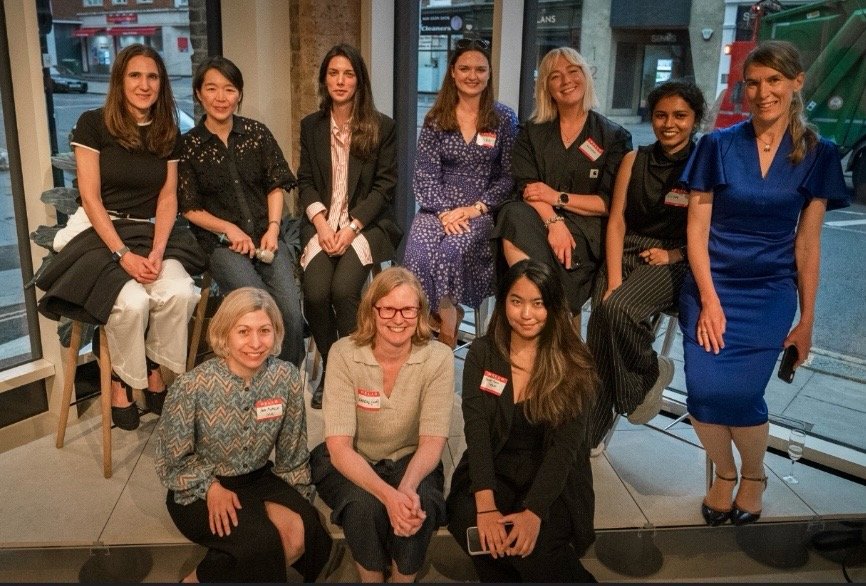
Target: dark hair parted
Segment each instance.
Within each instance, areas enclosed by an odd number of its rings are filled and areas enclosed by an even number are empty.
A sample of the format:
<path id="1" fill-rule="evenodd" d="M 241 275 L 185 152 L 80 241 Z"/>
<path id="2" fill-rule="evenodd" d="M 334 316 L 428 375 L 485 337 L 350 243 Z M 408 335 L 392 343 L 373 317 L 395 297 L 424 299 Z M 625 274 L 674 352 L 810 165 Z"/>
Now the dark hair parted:
<path id="1" fill-rule="evenodd" d="M 590 407 L 599 386 L 599 380 L 591 353 L 574 326 L 561 282 L 548 265 L 528 258 L 510 267 L 501 282 L 491 320 L 489 333 L 502 356 L 509 357 L 512 331 L 506 313 L 509 292 L 519 279 L 526 278 L 539 289 L 547 314 L 546 322 L 538 337 L 536 357 L 524 396 L 525 411 L 528 419 L 535 423 L 543 422 L 556 427 L 576 417 L 585 409 Z"/>
<path id="2" fill-rule="evenodd" d="M 124 148 L 131 150 L 143 149 L 160 157 L 164 157 L 170 154 L 174 147 L 178 130 L 176 108 L 165 65 L 158 52 L 152 48 L 141 44 L 132 44 L 123 49 L 117 56 L 112 66 L 109 81 L 109 85 L 103 112 L 104 121 L 109 132 Z M 128 66 L 131 60 L 137 56 L 141 56 L 152 59 L 156 65 L 160 82 L 156 100 L 151 109 L 151 121 L 143 143 L 137 122 L 127 107 L 124 91 L 124 82 Z"/>
<path id="3" fill-rule="evenodd" d="M 744 79 L 750 66 L 757 64 L 776 70 L 789 80 L 793 80 L 804 72 L 799 52 L 794 45 L 786 41 L 771 40 L 763 42 L 749 52 L 744 62 L 743 73 Z M 794 91 L 789 111 L 789 119 L 788 128 L 791 133 L 794 147 L 788 158 L 793 164 L 797 164 L 805 157 L 806 153 L 815 147 L 818 141 L 817 129 L 806 120 L 804 113 L 804 105 L 800 91 Z"/>
<path id="4" fill-rule="evenodd" d="M 330 112 L 333 102 L 326 85 L 326 80 L 329 66 L 332 59 L 339 56 L 346 58 L 350 63 L 356 77 L 356 86 L 353 101 L 353 110 L 351 124 L 351 153 L 362 159 L 368 159 L 379 147 L 379 120 L 374 103 L 369 74 L 365 63 L 357 48 L 347 44 L 338 44 L 331 48 L 326 54 L 321 64 L 318 77 L 319 85 L 320 111 L 325 112 Z"/>
<path id="5" fill-rule="evenodd" d="M 662 83 L 651 90 L 647 97 L 647 103 L 650 113 L 654 112 L 656 106 L 661 99 L 672 96 L 676 96 L 682 98 L 689 106 L 693 111 L 695 115 L 695 124 L 693 133 L 697 131 L 704 117 L 706 110 L 706 102 L 703 93 L 694 83 L 683 80 L 673 80 Z"/>
<path id="6" fill-rule="evenodd" d="M 452 52 L 448 65 L 448 69 L 434 103 L 426 115 L 424 121 L 424 126 L 436 128 L 450 132 L 460 130 L 456 115 L 456 109 L 459 99 L 458 91 L 453 77 L 454 69 L 459 58 L 466 53 L 474 51 L 483 55 L 487 62 L 489 71 L 489 77 L 486 88 L 481 93 L 476 127 L 476 131 L 491 131 L 497 129 L 500 121 L 494 107 L 493 74 L 490 53 L 477 42 L 460 46 Z"/>
<path id="7" fill-rule="evenodd" d="M 197 68 L 193 77 L 192 85 L 193 91 L 193 97 L 196 102 L 201 104 L 198 94 L 202 89 L 205 77 L 208 71 L 212 69 L 216 70 L 232 84 L 239 91 L 239 96 L 238 107 L 243 102 L 243 87 L 244 83 L 242 74 L 239 68 L 230 60 L 221 56 L 210 56 L 203 61 Z"/>

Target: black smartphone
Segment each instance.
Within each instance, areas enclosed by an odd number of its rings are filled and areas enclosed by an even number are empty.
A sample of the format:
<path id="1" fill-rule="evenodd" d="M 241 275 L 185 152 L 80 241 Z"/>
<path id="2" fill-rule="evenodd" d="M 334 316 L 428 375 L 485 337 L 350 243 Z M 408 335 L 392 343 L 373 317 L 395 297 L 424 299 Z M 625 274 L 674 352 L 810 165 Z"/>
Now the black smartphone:
<path id="1" fill-rule="evenodd" d="M 795 373 L 794 365 L 799 357 L 797 347 L 792 344 L 785 349 L 778 371 L 778 377 L 786 383 L 792 383 Z"/>
<path id="2" fill-rule="evenodd" d="M 480 538 L 477 526 L 472 526 L 467 528 L 466 534 L 467 542 L 467 548 L 470 555 L 490 555 L 490 550 L 483 550 L 481 545 Z M 510 531 L 513 524 L 509 522 L 505 523 L 506 532 Z"/>

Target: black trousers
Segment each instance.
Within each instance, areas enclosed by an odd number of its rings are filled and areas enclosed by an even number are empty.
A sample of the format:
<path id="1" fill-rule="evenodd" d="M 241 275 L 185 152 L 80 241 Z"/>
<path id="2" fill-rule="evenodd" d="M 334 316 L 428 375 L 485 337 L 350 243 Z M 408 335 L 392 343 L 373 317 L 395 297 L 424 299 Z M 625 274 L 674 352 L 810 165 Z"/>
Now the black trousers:
<path id="1" fill-rule="evenodd" d="M 199 499 L 187 505 L 176 504 L 173 491 L 168 491 L 167 506 L 170 515 L 180 532 L 188 539 L 209 549 L 197 568 L 197 577 L 201 583 L 218 582 L 286 582 L 287 578 L 285 555 L 278 531 L 267 516 L 264 504 L 267 501 L 284 506 L 301 516 L 304 525 L 305 553 L 292 565 L 304 578 L 304 582 L 313 582 L 326 564 L 330 554 L 332 540 L 323 526 L 314 506 L 290 486 L 269 471 L 270 465 L 250 473 L 233 477 L 218 477 L 224 487 L 237 493 L 242 508 L 237 510 L 238 526 L 232 528 L 231 534 L 220 537 L 209 530 L 207 502 Z"/>
<path id="2" fill-rule="evenodd" d="M 304 314 L 319 352 L 325 362 L 331 345 L 339 338 L 351 333 L 356 329 L 357 312 L 362 290 L 370 270 L 370 266 L 363 266 L 354 250 L 350 248 L 340 257 L 331 257 L 322 251 L 309 262 L 303 275 Z"/>

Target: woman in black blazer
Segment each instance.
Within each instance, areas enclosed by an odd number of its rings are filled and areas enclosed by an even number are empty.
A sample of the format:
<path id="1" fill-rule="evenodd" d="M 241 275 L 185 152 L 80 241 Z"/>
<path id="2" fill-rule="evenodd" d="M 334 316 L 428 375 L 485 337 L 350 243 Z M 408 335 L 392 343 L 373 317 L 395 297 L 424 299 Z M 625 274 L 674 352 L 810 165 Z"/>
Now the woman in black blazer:
<path id="1" fill-rule="evenodd" d="M 593 540 L 594 497 L 587 428 L 588 415 L 598 383 L 592 358 L 572 323 L 563 287 L 550 265 L 527 259 L 512 266 L 503 279 L 488 334 L 472 343 L 464 368 L 462 407 L 467 448 L 454 473 L 447 503 L 449 530 L 463 549 L 467 550 L 467 527 L 477 526 L 482 548 L 491 553 L 471 557 L 481 582 L 592 582 L 594 578 L 578 561 Z"/>
<path id="2" fill-rule="evenodd" d="M 326 54 L 319 71 L 320 110 L 301 120 L 301 154 L 298 172 L 299 197 L 303 209 L 301 230 L 304 306 L 304 313 L 326 368 L 329 347 L 340 337 L 350 334 L 356 328 L 356 314 L 362 289 L 372 264 L 392 259 L 403 234 L 395 220 L 392 208 L 396 178 L 394 121 L 375 110 L 367 68 L 357 49 L 341 43 Z M 323 383 L 319 383 L 311 403 L 314 408 L 321 408 Z"/>

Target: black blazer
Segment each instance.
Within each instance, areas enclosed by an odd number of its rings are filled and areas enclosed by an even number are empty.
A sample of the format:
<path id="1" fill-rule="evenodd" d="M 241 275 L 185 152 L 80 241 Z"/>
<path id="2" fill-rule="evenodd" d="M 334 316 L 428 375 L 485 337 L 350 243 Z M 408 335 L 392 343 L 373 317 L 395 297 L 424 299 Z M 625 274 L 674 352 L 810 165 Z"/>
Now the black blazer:
<path id="1" fill-rule="evenodd" d="M 394 258 L 396 249 L 402 238 L 403 232 L 396 222 L 393 210 L 393 201 L 396 187 L 395 124 L 392 119 L 378 112 L 380 123 L 380 147 L 365 161 L 350 153 L 349 157 L 347 187 L 349 216 L 360 221 L 364 226 L 361 232 L 369 243 L 374 262 L 380 262 Z M 299 199 L 302 209 L 301 242 L 304 247 L 317 231 L 305 213 L 308 206 L 315 202 L 320 202 L 329 210 L 332 196 L 332 172 L 330 142 L 330 112 L 319 111 L 305 117 L 301 123 L 300 146 L 300 164 L 298 170 Z"/>
<path id="2" fill-rule="evenodd" d="M 462 408 L 464 419 L 464 431 L 467 448 L 452 477 L 451 492 L 464 490 L 474 493 L 484 489 L 496 490 L 495 457 L 501 452 L 509 437 L 515 408 L 510 363 L 499 353 L 491 337 L 485 336 L 474 341 L 467 356 L 463 371 Z M 589 457 L 587 414 L 589 409 L 585 409 L 579 417 L 556 428 L 549 427 L 545 430 L 543 459 L 535 479 L 524 501 L 526 507 L 545 521 L 552 515 L 561 513 L 550 508 L 561 496 L 573 526 L 573 545 L 580 556 L 594 540 L 594 495 Z M 479 390 L 483 378 L 487 372 L 506 378 L 507 382 L 500 396 Z"/>

